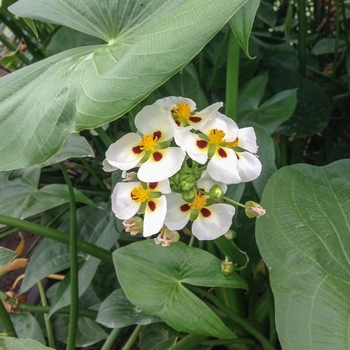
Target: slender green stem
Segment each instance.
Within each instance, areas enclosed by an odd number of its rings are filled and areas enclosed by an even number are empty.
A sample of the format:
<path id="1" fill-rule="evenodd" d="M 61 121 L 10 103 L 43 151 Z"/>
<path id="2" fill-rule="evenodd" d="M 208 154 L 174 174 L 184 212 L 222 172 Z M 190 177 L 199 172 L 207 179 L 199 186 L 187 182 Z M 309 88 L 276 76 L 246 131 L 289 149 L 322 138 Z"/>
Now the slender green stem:
<path id="1" fill-rule="evenodd" d="M 207 336 L 191 334 L 186 335 L 184 338 L 174 345 L 169 348 L 168 350 L 190 350 L 194 348 L 206 339 L 207 339 Z"/>
<path id="2" fill-rule="evenodd" d="M 199 63 L 199 79 L 202 84 L 204 84 L 205 80 L 205 64 L 204 49 L 202 49 L 198 55 Z"/>
<path id="3" fill-rule="evenodd" d="M 106 147 L 108 147 L 112 144 L 112 140 L 111 139 L 105 130 L 101 127 L 100 127 L 95 130 L 102 141 Z"/>
<path id="4" fill-rule="evenodd" d="M 224 345 L 239 344 L 243 344 L 253 346 L 254 350 L 255 349 L 257 348 L 257 343 L 253 339 L 245 338 L 237 338 L 235 339 L 226 339 L 210 340 L 206 340 L 200 343 L 202 345 L 209 346 L 211 347 L 217 345 Z"/>
<path id="5" fill-rule="evenodd" d="M 130 350 L 132 348 L 140 333 L 144 327 L 143 325 L 137 325 L 137 326 L 134 330 L 132 334 L 122 349 L 123 350 Z"/>
<path id="6" fill-rule="evenodd" d="M 55 349 L 55 343 L 52 325 L 47 313 L 44 313 L 44 318 L 47 335 L 48 341 L 48 346 Z M 46 295 L 41 281 L 40 281 L 37 283 L 39 292 L 41 299 L 42 305 L 44 306 L 48 306 Z"/>
<path id="7" fill-rule="evenodd" d="M 335 24 L 335 35 L 334 54 L 333 64 L 332 83 L 332 87 L 334 83 L 336 78 L 336 77 L 338 65 L 339 47 L 339 34 L 340 30 L 339 29 L 340 17 L 339 0 L 335 0 L 336 9 Z"/>
<path id="8" fill-rule="evenodd" d="M 18 338 L 18 336 L 12 322 L 10 317 L 9 314 L 5 308 L 5 307 L 1 301 L 0 303 L 0 321 L 1 321 L 3 325 L 7 336 L 14 337 Z M 6 298 L 6 294 L 4 292 L 5 296 Z"/>
<path id="9" fill-rule="evenodd" d="M 11 42 L 10 42 L 4 34 L 0 34 L 0 41 L 7 47 L 11 50 L 12 50 L 15 55 L 24 63 L 27 65 L 30 65 L 31 63 L 31 62 L 25 55 L 20 52 L 19 51 L 17 47 Z"/>
<path id="10" fill-rule="evenodd" d="M 192 247 L 194 242 L 194 235 L 192 234 L 190 238 L 190 241 L 188 245 L 190 247 Z"/>
<path id="11" fill-rule="evenodd" d="M 253 326 L 247 321 L 243 318 L 239 316 L 224 304 L 216 297 L 210 293 L 200 288 L 191 285 L 191 286 L 186 285 L 189 289 L 197 293 L 202 295 L 207 298 L 211 301 L 225 314 L 241 326 L 258 340 L 259 340 L 264 347 L 268 350 L 276 350 L 274 346 L 270 343 L 268 339 Z"/>
<path id="12" fill-rule="evenodd" d="M 225 114 L 234 120 L 238 119 L 237 118 L 238 98 L 239 72 L 239 59 L 240 47 L 238 42 L 234 34 L 230 28 L 228 55 L 227 69 L 226 82 L 226 89 Z"/>
<path id="13" fill-rule="evenodd" d="M 299 68 L 299 73 L 303 76 L 305 76 L 306 72 L 306 42 L 307 28 L 306 5 L 306 0 L 299 0 L 298 3 L 298 24 L 299 28 L 298 39 L 298 46 Z"/>
<path id="14" fill-rule="evenodd" d="M 8 216 L 0 215 L 0 223 L 6 225 L 20 229 L 49 238 L 53 239 L 62 243 L 69 245 L 69 235 L 67 234 L 52 228 L 46 227 L 24 220 L 13 218 Z M 77 241 L 78 245 L 78 249 L 99 259 L 109 264 L 113 264 L 111 252 L 95 245 L 85 241 L 78 238 Z"/>
<path id="15" fill-rule="evenodd" d="M 122 329 L 123 328 L 117 328 L 113 329 L 107 338 L 102 347 L 101 350 L 110 350 L 114 344 L 119 334 Z"/>
<path id="16" fill-rule="evenodd" d="M 2 300 L 6 300 L 6 302 L 10 305 L 15 306 L 17 310 L 18 309 L 23 311 L 35 313 L 49 313 L 51 308 L 50 306 L 35 306 L 23 303 L 18 303 L 18 301 L 14 298 L 8 297 L 4 292 L 0 290 L 0 299 Z M 97 317 L 97 311 L 87 309 L 79 308 L 79 316 L 86 317 L 95 320 Z M 68 307 L 64 307 L 54 312 L 60 314 L 65 314 L 69 315 L 70 313 L 70 308 Z"/>
<path id="17" fill-rule="evenodd" d="M 106 187 L 102 180 L 101 179 L 97 174 L 91 165 L 83 158 L 80 159 L 86 168 L 88 170 L 99 185 L 101 188 L 105 189 Z"/>
<path id="18" fill-rule="evenodd" d="M 60 163 L 61 169 L 65 180 L 67 184 L 69 193 L 70 201 L 70 238 L 69 242 L 70 250 L 70 292 L 71 296 L 70 305 L 70 316 L 69 323 L 68 336 L 66 348 L 68 350 L 74 350 L 75 348 L 76 337 L 78 326 L 78 319 L 79 297 L 78 274 L 78 254 L 77 247 L 78 249 L 77 238 L 76 211 L 76 205 L 73 186 L 68 174 L 66 168 L 63 163 Z"/>

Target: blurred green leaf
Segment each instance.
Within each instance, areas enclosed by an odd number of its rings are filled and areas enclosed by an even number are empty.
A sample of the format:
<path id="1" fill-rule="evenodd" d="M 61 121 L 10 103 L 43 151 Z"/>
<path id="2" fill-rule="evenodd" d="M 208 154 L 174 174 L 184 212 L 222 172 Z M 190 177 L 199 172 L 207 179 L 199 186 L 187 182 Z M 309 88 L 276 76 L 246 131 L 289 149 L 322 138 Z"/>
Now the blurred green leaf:
<path id="1" fill-rule="evenodd" d="M 144 325 L 157 322 L 161 322 L 162 320 L 156 316 L 151 315 L 146 313 L 139 309 L 129 301 L 122 289 L 118 289 L 110 295 L 101 303 L 96 321 L 106 327 L 111 328 L 122 328 L 131 325 L 135 324 Z"/>
<path id="2" fill-rule="evenodd" d="M 13 349 L 20 350 L 48 350 L 53 349 L 48 347 L 47 347 L 34 340 L 28 339 L 18 339 L 11 337 L 7 337 L 5 338 L 0 338 L 0 346 L 2 350 L 15 350 Z"/>
<path id="3" fill-rule="evenodd" d="M 270 26 L 270 27 L 274 27 L 276 23 L 277 17 L 277 15 L 273 7 L 273 5 L 267 2 L 263 1 L 262 0 L 256 14 L 259 19 Z"/>
<path id="4" fill-rule="evenodd" d="M 22 219 L 35 215 L 70 201 L 67 185 L 59 184 L 48 185 L 38 189 L 39 184 L 40 168 L 29 168 L 21 172 L 0 172 L 0 212 L 4 215 Z M 84 204 L 95 206 L 95 203 L 78 190 L 74 189 L 75 197 L 76 201 Z"/>
<path id="5" fill-rule="evenodd" d="M 138 242 L 116 250 L 113 254 L 114 263 L 119 281 L 128 299 L 139 308 L 145 312 L 158 316 L 178 331 L 222 337 L 230 337 L 232 333 L 215 313 L 203 302 L 181 284 L 184 283 L 199 286 L 218 286 L 232 288 L 248 288 L 245 282 L 237 273 L 226 277 L 221 272 L 221 261 L 205 251 L 195 248 L 191 248 L 180 242 L 165 248 L 155 244 L 153 240 Z"/>
<path id="6" fill-rule="evenodd" d="M 336 39 L 330 38 L 323 38 L 316 42 L 316 43 L 312 49 L 311 52 L 315 55 L 320 55 L 325 54 L 334 53 L 334 51 L 336 43 Z M 343 52 L 346 48 L 346 42 L 343 40 L 338 40 L 338 52 Z"/>
<path id="7" fill-rule="evenodd" d="M 40 40 L 37 29 L 36 28 L 35 24 L 33 20 L 29 18 L 24 18 L 24 20 L 26 23 L 30 28 L 33 32 L 38 40 Z"/>
<path id="8" fill-rule="evenodd" d="M 0 269 L 4 266 L 11 262 L 16 256 L 16 252 L 6 248 L 0 246 Z"/>
<path id="9" fill-rule="evenodd" d="M 250 58 L 253 58 L 249 54 L 249 40 L 254 21 L 256 13 L 260 3 L 260 0 L 248 0 L 234 15 L 229 22 L 231 28 L 245 54 Z"/>
<path id="10" fill-rule="evenodd" d="M 350 342 L 348 325 L 350 310 L 349 296 L 350 278 L 350 224 L 349 220 L 350 204 L 350 184 L 349 180 L 350 160 L 341 160 L 327 166 L 321 167 L 299 164 L 281 168 L 271 178 L 267 184 L 263 194 L 261 203 L 267 214 L 256 221 L 256 236 L 260 252 L 268 268 L 276 305 L 276 323 L 279 336 L 285 350 L 304 349 L 347 349 Z"/>
<path id="11" fill-rule="evenodd" d="M 157 350 L 162 350 L 169 349 L 173 345 L 174 345 L 177 340 L 176 336 L 171 334 L 168 327 L 167 329 L 163 324 L 150 324 L 142 329 L 140 336 L 140 350 L 150 350 L 148 349 Z"/>
<path id="12" fill-rule="evenodd" d="M 184 0 L 165 2 L 161 0 L 122 2 L 124 1 L 107 0 L 103 3 L 94 1 L 77 2 L 73 0 L 52 1 L 44 0 L 20 0 L 9 8 L 16 15 L 66 26 L 104 40 L 107 44 L 75 48 L 61 53 L 14 72 L 0 79 L 0 108 L 2 112 L 0 122 L 0 170 L 9 170 L 43 163 L 56 154 L 69 134 L 85 129 L 95 128 L 119 118 L 188 63 L 223 26 L 243 4 L 245 0 Z"/>

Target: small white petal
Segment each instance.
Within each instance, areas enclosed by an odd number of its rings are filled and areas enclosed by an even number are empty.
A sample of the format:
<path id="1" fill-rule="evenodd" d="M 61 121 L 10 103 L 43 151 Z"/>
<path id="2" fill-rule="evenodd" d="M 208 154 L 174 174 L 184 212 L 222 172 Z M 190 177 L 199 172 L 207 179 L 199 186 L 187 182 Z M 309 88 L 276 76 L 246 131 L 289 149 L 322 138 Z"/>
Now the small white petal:
<path id="1" fill-rule="evenodd" d="M 232 218 L 235 213 L 235 208 L 230 205 L 222 203 L 217 203 L 203 209 L 211 211 L 209 216 L 202 216 L 201 210 L 197 218 L 193 223 L 192 228 L 192 233 L 200 240 L 213 240 L 217 238 L 226 233 L 229 229 L 232 223 Z"/>
<path id="2" fill-rule="evenodd" d="M 218 110 L 220 108 L 223 106 L 223 102 L 217 102 L 194 114 L 188 121 L 191 126 L 196 130 L 198 130 L 202 128 L 211 118 L 215 116 L 215 114 Z M 199 117 L 200 119 L 201 117 L 201 122 L 193 122 L 194 119 Z"/>
<path id="3" fill-rule="evenodd" d="M 122 220 L 128 219 L 134 216 L 138 211 L 140 207 L 141 203 L 135 202 L 137 201 L 132 200 L 131 195 L 131 191 L 136 187 L 140 187 L 140 182 L 133 182 L 125 183 L 119 182 L 115 187 L 113 191 L 111 199 L 112 205 L 112 210 L 117 217 Z"/>
<path id="4" fill-rule="evenodd" d="M 187 129 L 183 129 L 176 132 L 175 136 L 175 140 L 176 144 L 182 148 L 183 150 L 187 152 L 190 158 L 203 165 L 208 159 L 207 152 L 208 154 L 209 145 L 206 141 L 201 139 L 197 135 L 192 133 Z M 202 144 L 207 146 L 201 148 L 197 146 Z"/>
<path id="5" fill-rule="evenodd" d="M 110 172 L 120 169 L 118 168 L 113 166 L 109 163 L 107 159 L 104 159 L 102 163 L 103 169 L 106 172 Z"/>
<path id="6" fill-rule="evenodd" d="M 182 164 L 185 157 L 185 152 L 181 148 L 177 147 L 171 147 L 161 150 L 157 150 L 151 154 L 150 158 L 146 162 L 142 164 L 138 172 L 138 176 L 141 181 L 146 182 L 155 182 L 164 180 L 170 177 L 176 173 L 180 169 Z M 161 156 L 161 160 L 155 160 L 156 156 Z"/>
<path id="7" fill-rule="evenodd" d="M 160 231 L 163 225 L 167 209 L 166 199 L 165 196 L 161 196 L 161 197 L 153 199 L 147 202 L 144 217 L 143 236 L 147 237 L 157 233 Z"/>
<path id="8" fill-rule="evenodd" d="M 254 129 L 251 127 L 247 127 L 239 130 L 238 137 L 238 142 L 237 146 L 252 153 L 257 153 L 258 149 L 256 139 L 256 135 Z"/>
<path id="9" fill-rule="evenodd" d="M 135 116 L 135 125 L 138 130 L 144 135 L 148 134 L 152 134 L 155 132 L 161 132 L 161 137 L 159 138 L 159 142 L 163 142 L 172 139 L 174 134 L 174 123 L 171 114 L 163 108 L 156 104 L 152 104 L 154 105 L 146 106 Z"/>
<path id="10" fill-rule="evenodd" d="M 221 151 L 217 151 L 214 155 L 210 160 L 208 164 L 207 170 L 209 174 L 214 180 L 227 184 L 236 184 L 242 182 L 238 172 L 238 167 L 237 163 L 238 163 L 237 157 L 235 153 L 232 149 L 226 148 L 221 148 Z M 227 157 L 223 157 L 218 154 L 225 153 Z"/>
<path id="11" fill-rule="evenodd" d="M 238 172 L 242 182 L 247 182 L 255 180 L 260 174 L 262 169 L 262 165 L 258 158 L 252 154 L 248 152 L 237 152 L 238 158 L 239 156 L 238 163 Z"/>
<path id="12" fill-rule="evenodd" d="M 122 170 L 127 170 L 131 169 L 137 165 L 144 154 L 144 151 L 138 154 L 135 153 L 131 150 L 138 145 L 141 140 L 141 136 L 135 133 L 128 133 L 114 143 L 110 145 L 106 152 L 106 158 L 109 164 L 112 166 Z"/>
<path id="13" fill-rule="evenodd" d="M 186 225 L 189 220 L 191 209 L 185 211 L 180 208 L 186 204 L 179 193 L 173 193 L 166 196 L 167 202 L 167 211 L 164 223 L 170 230 L 175 230 L 182 229 Z"/>
<path id="14" fill-rule="evenodd" d="M 227 189 L 227 185 L 224 183 L 216 181 L 213 179 L 212 178 L 207 171 L 204 171 L 201 176 L 201 177 L 197 182 L 197 184 L 198 188 L 202 189 L 207 192 L 209 192 L 211 188 L 215 185 L 216 185 L 220 186 L 224 193 L 225 193 Z"/>
<path id="15" fill-rule="evenodd" d="M 147 187 L 152 189 L 152 191 L 159 192 L 163 193 L 164 194 L 170 193 L 171 191 L 169 180 L 170 179 L 166 179 L 166 180 L 155 182 L 149 183 Z"/>
<path id="16" fill-rule="evenodd" d="M 171 111 L 178 103 L 187 103 L 190 107 L 191 111 L 194 111 L 196 108 L 196 103 L 192 100 L 188 98 L 169 96 L 171 97 L 167 97 L 160 99 L 157 100 L 156 103 L 167 110 Z"/>

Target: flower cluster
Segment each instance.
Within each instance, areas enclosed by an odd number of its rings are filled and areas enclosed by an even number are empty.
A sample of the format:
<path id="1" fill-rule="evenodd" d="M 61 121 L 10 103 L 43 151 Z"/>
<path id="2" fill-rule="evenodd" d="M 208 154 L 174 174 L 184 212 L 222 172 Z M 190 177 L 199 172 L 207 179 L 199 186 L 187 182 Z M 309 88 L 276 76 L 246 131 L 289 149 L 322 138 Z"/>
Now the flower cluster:
<path id="1" fill-rule="evenodd" d="M 168 246 L 170 239 L 177 240 L 174 230 L 182 229 L 191 221 L 193 235 L 202 240 L 212 240 L 226 233 L 230 228 L 235 209 L 232 205 L 224 203 L 220 199 L 227 189 L 227 185 L 251 181 L 257 178 L 261 172 L 261 164 L 256 155 L 258 149 L 254 129 L 250 127 L 240 129 L 234 121 L 218 111 L 223 103 L 214 103 L 201 111 L 197 111 L 195 102 L 190 99 L 181 97 L 166 97 L 149 106 L 144 107 L 135 117 L 135 126 L 139 132 L 126 134 L 108 148 L 103 165 L 105 171 L 122 170 L 126 181 L 116 184 L 112 194 L 112 210 L 118 218 L 124 220 L 128 232 L 135 234 L 142 230 L 145 237 L 161 232 L 157 242 Z M 133 217 L 137 214 L 144 214 L 143 225 L 140 225 L 140 218 Z M 126 172 L 136 168 L 137 172 Z"/>

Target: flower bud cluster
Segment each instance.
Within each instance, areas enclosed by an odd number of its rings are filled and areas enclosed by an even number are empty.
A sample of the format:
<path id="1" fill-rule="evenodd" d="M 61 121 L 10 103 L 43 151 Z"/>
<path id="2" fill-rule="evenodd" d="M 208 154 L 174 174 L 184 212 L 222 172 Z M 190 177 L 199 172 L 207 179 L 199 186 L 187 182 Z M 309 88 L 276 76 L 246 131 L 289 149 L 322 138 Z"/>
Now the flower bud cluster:
<path id="1" fill-rule="evenodd" d="M 105 171 L 122 170 L 126 180 L 117 184 L 112 192 L 112 209 L 118 218 L 124 220 L 126 231 L 135 234 L 142 231 L 145 237 L 161 232 L 157 238 L 156 243 L 166 246 L 178 240 L 177 230 L 184 229 L 188 221 L 192 221 L 192 232 L 199 240 L 212 240 L 226 233 L 230 228 L 235 210 L 234 206 L 221 202 L 228 185 L 255 180 L 261 173 L 261 164 L 256 154 L 258 149 L 254 129 L 250 127 L 240 129 L 234 121 L 218 111 L 223 103 L 214 103 L 201 111 L 197 111 L 195 102 L 190 99 L 181 97 L 166 97 L 149 106 L 144 107 L 135 117 L 135 126 L 139 132 L 126 134 L 108 148 L 103 165 Z M 247 215 L 258 216 L 263 212 L 253 205 L 246 206 Z M 143 220 L 134 215 L 143 213 Z M 126 172 L 135 169 L 131 174 Z"/>

